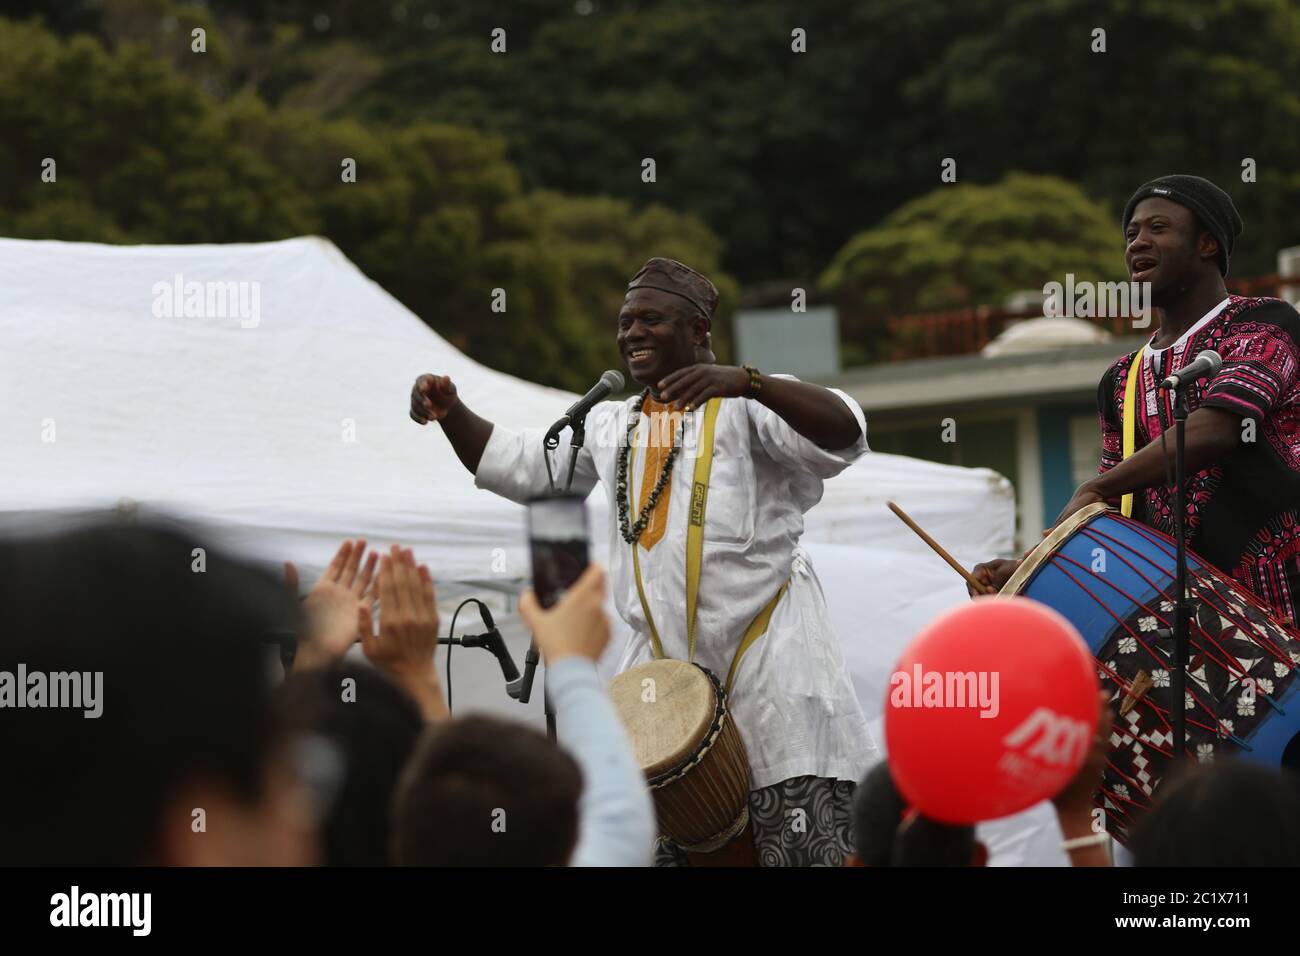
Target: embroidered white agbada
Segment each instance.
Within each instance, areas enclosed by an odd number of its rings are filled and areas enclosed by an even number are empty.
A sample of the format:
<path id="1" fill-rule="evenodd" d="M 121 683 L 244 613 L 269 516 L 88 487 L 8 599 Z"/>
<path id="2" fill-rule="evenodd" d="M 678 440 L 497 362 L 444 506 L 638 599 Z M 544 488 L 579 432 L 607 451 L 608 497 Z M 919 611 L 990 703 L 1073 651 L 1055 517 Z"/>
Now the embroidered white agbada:
<path id="1" fill-rule="evenodd" d="M 867 451 L 865 418 L 859 406 L 841 391 L 832 390 L 849 407 L 862 430 L 857 443 L 836 452 L 820 449 L 760 402 L 742 398 L 723 398 L 717 417 L 703 537 L 703 555 L 697 607 L 695 660 L 726 681 L 737 646 L 750 623 L 788 578 L 789 588 L 772 613 L 767 632 L 743 655 L 729 703 L 750 757 L 754 790 L 804 775 L 858 781 L 875 758 L 875 747 L 848 675 L 812 563 L 799 546 L 804 513 L 821 499 L 824 479 L 833 477 Z M 615 496 L 618 459 L 634 399 L 601 403 L 588 415 L 586 443 L 577 460 L 572 487 L 585 495 L 600 481 L 610 501 L 610 580 L 615 607 L 634 632 L 619 664 L 619 672 L 655 657 L 638 593 L 630 547 L 619 534 Z M 688 655 L 686 611 L 686 532 L 702 408 L 686 414 L 686 436 L 674 467 L 664 537 L 648 551 L 638 544 L 642 584 L 665 656 L 685 660 Z M 476 485 L 521 503 L 549 489 L 541 430 L 513 430 L 496 425 L 477 468 Z M 628 480 L 632 522 L 640 512 L 644 445 L 631 454 L 634 472 Z M 569 446 L 563 441 L 551 459 L 558 486 L 567 474 Z M 643 415 L 637 441 L 644 442 L 651 420 Z"/>

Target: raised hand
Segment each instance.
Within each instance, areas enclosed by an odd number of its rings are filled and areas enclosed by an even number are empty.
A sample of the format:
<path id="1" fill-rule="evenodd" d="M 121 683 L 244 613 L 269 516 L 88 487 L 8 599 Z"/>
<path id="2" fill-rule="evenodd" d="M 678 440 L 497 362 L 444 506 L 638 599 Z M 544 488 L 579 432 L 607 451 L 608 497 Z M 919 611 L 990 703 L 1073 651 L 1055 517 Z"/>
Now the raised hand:
<path id="1" fill-rule="evenodd" d="M 660 399 L 674 403 L 676 407 L 688 410 L 700 407 L 712 397 L 740 397 L 748 394 L 750 386 L 750 375 L 744 368 L 702 363 L 679 369 L 665 377 L 659 384 Z"/>
<path id="2" fill-rule="evenodd" d="M 345 654 L 361 634 L 361 613 L 373 599 L 370 592 L 378 556 L 375 552 L 362 562 L 366 547 L 365 539 L 344 541 L 325 572 L 313 587 L 304 602 L 308 620 L 308 630 L 300 641 L 294 665 L 295 670 L 326 665 Z M 285 562 L 286 581 L 296 588 L 298 573 L 292 562 Z"/>
<path id="3" fill-rule="evenodd" d="M 569 656 L 582 656 L 594 661 L 600 657 L 610 638 L 609 621 L 604 609 L 606 574 L 599 565 L 590 565 L 553 608 L 542 609 L 531 589 L 524 592 L 520 599 L 519 614 L 531 631 L 548 665 Z"/>
<path id="4" fill-rule="evenodd" d="M 417 378 L 411 390 L 410 416 L 417 424 L 424 425 L 430 420 L 440 421 L 453 409 L 458 402 L 456 387 L 449 377 L 424 374 Z"/>
<path id="5" fill-rule="evenodd" d="M 436 719 L 447 714 L 434 662 L 440 622 L 431 574 L 425 565 L 416 565 L 412 551 L 393 544 L 390 554 L 382 559 L 377 583 L 380 605 L 380 626 L 377 634 L 373 632 L 369 608 L 362 611 L 362 649 L 372 663 L 386 671 L 416 699 L 426 719 Z"/>

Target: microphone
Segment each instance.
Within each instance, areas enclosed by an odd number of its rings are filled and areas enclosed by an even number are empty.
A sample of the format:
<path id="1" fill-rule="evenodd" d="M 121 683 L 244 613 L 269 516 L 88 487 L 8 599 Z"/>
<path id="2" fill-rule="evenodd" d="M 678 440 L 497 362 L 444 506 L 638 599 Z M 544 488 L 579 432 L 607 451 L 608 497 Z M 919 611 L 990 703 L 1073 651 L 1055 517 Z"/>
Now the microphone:
<path id="1" fill-rule="evenodd" d="M 468 599 L 477 604 L 483 624 L 487 629 L 486 633 L 465 636 L 457 638 L 439 638 L 439 644 L 450 644 L 455 643 L 468 648 L 473 647 L 487 649 L 496 657 L 507 683 L 512 683 L 518 680 L 519 672 L 486 604 L 476 599 Z"/>
<path id="2" fill-rule="evenodd" d="M 1208 349 L 1201 352 L 1196 359 L 1164 380 L 1161 384 L 1161 389 L 1168 390 L 1178 390 L 1187 384 L 1203 378 L 1211 378 L 1218 374 L 1223 362 L 1222 358 L 1217 352 Z"/>
<path id="3" fill-rule="evenodd" d="M 479 601 L 480 615 L 487 630 L 485 634 L 468 636 L 466 640 L 467 647 L 472 639 L 477 645 L 488 649 L 497 659 L 506 682 L 514 682 L 520 676 L 517 668 L 487 606 Z"/>
<path id="4" fill-rule="evenodd" d="M 575 422 L 581 423 L 591 408 L 614 392 L 624 388 L 624 378 L 617 370 L 606 370 L 596 385 L 567 409 L 563 417 L 550 427 L 546 436 L 547 447 L 554 447 L 553 443 L 557 440 L 560 433 Z"/>

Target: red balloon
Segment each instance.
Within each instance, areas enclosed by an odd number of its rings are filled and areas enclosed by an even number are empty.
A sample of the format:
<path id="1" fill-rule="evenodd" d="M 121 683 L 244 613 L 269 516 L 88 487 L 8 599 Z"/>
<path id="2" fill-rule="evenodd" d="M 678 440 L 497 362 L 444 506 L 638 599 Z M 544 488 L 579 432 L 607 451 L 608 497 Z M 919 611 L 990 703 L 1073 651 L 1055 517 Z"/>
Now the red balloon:
<path id="1" fill-rule="evenodd" d="M 968 824 L 1012 814 L 1055 795 L 1072 779 L 1084 761 L 1097 729 L 1099 682 L 1094 661 L 1076 628 L 1056 611 L 1025 597 L 983 597 L 937 618 L 905 650 L 890 678 L 884 718 L 889 764 L 900 793 L 921 813 L 943 823 Z"/>

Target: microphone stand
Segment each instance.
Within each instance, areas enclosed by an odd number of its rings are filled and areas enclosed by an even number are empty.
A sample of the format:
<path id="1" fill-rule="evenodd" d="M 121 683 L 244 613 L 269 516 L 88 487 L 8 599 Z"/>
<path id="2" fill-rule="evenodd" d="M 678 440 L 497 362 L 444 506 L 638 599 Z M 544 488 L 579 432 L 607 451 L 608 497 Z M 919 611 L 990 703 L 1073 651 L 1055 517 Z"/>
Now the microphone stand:
<path id="1" fill-rule="evenodd" d="M 1176 600 L 1174 606 L 1173 651 L 1171 661 L 1171 684 L 1173 700 L 1173 730 L 1174 740 L 1173 761 L 1176 766 L 1186 760 L 1186 667 L 1189 655 L 1189 631 L 1191 607 L 1187 592 L 1187 573 L 1185 515 L 1185 425 L 1189 412 L 1186 394 L 1181 386 L 1175 389 L 1175 476 L 1174 499 L 1176 551 Z"/>
<path id="2" fill-rule="evenodd" d="M 578 454 L 585 442 L 585 416 L 576 420 L 570 419 L 569 427 L 571 431 L 569 469 L 568 475 L 565 484 L 565 492 L 568 493 L 571 489 Z"/>
<path id="3" fill-rule="evenodd" d="M 525 704 L 530 701 L 533 683 L 540 657 L 535 640 L 533 640 L 525 656 L 525 665 L 522 676 L 507 683 L 506 689 L 508 696 Z M 549 693 L 545 686 L 545 681 L 543 677 L 543 702 L 548 736 L 551 741 L 556 741 L 556 725 L 555 714 Z"/>
<path id="4" fill-rule="evenodd" d="M 548 479 L 551 492 L 556 493 L 555 483 L 550 464 L 550 453 L 559 447 L 559 432 L 567 426 L 571 432 L 569 466 L 564 488 L 565 493 L 570 491 L 579 452 L 585 441 L 585 415 L 575 418 L 568 416 L 549 430 L 543 441 L 544 449 L 543 455 L 547 465 Z M 507 684 L 507 694 L 525 704 L 529 702 L 535 675 L 540 656 L 534 639 L 526 653 L 523 675 L 518 679 Z M 556 718 L 550 695 L 543 676 L 543 706 L 548 737 L 553 742 L 557 740 Z"/>

